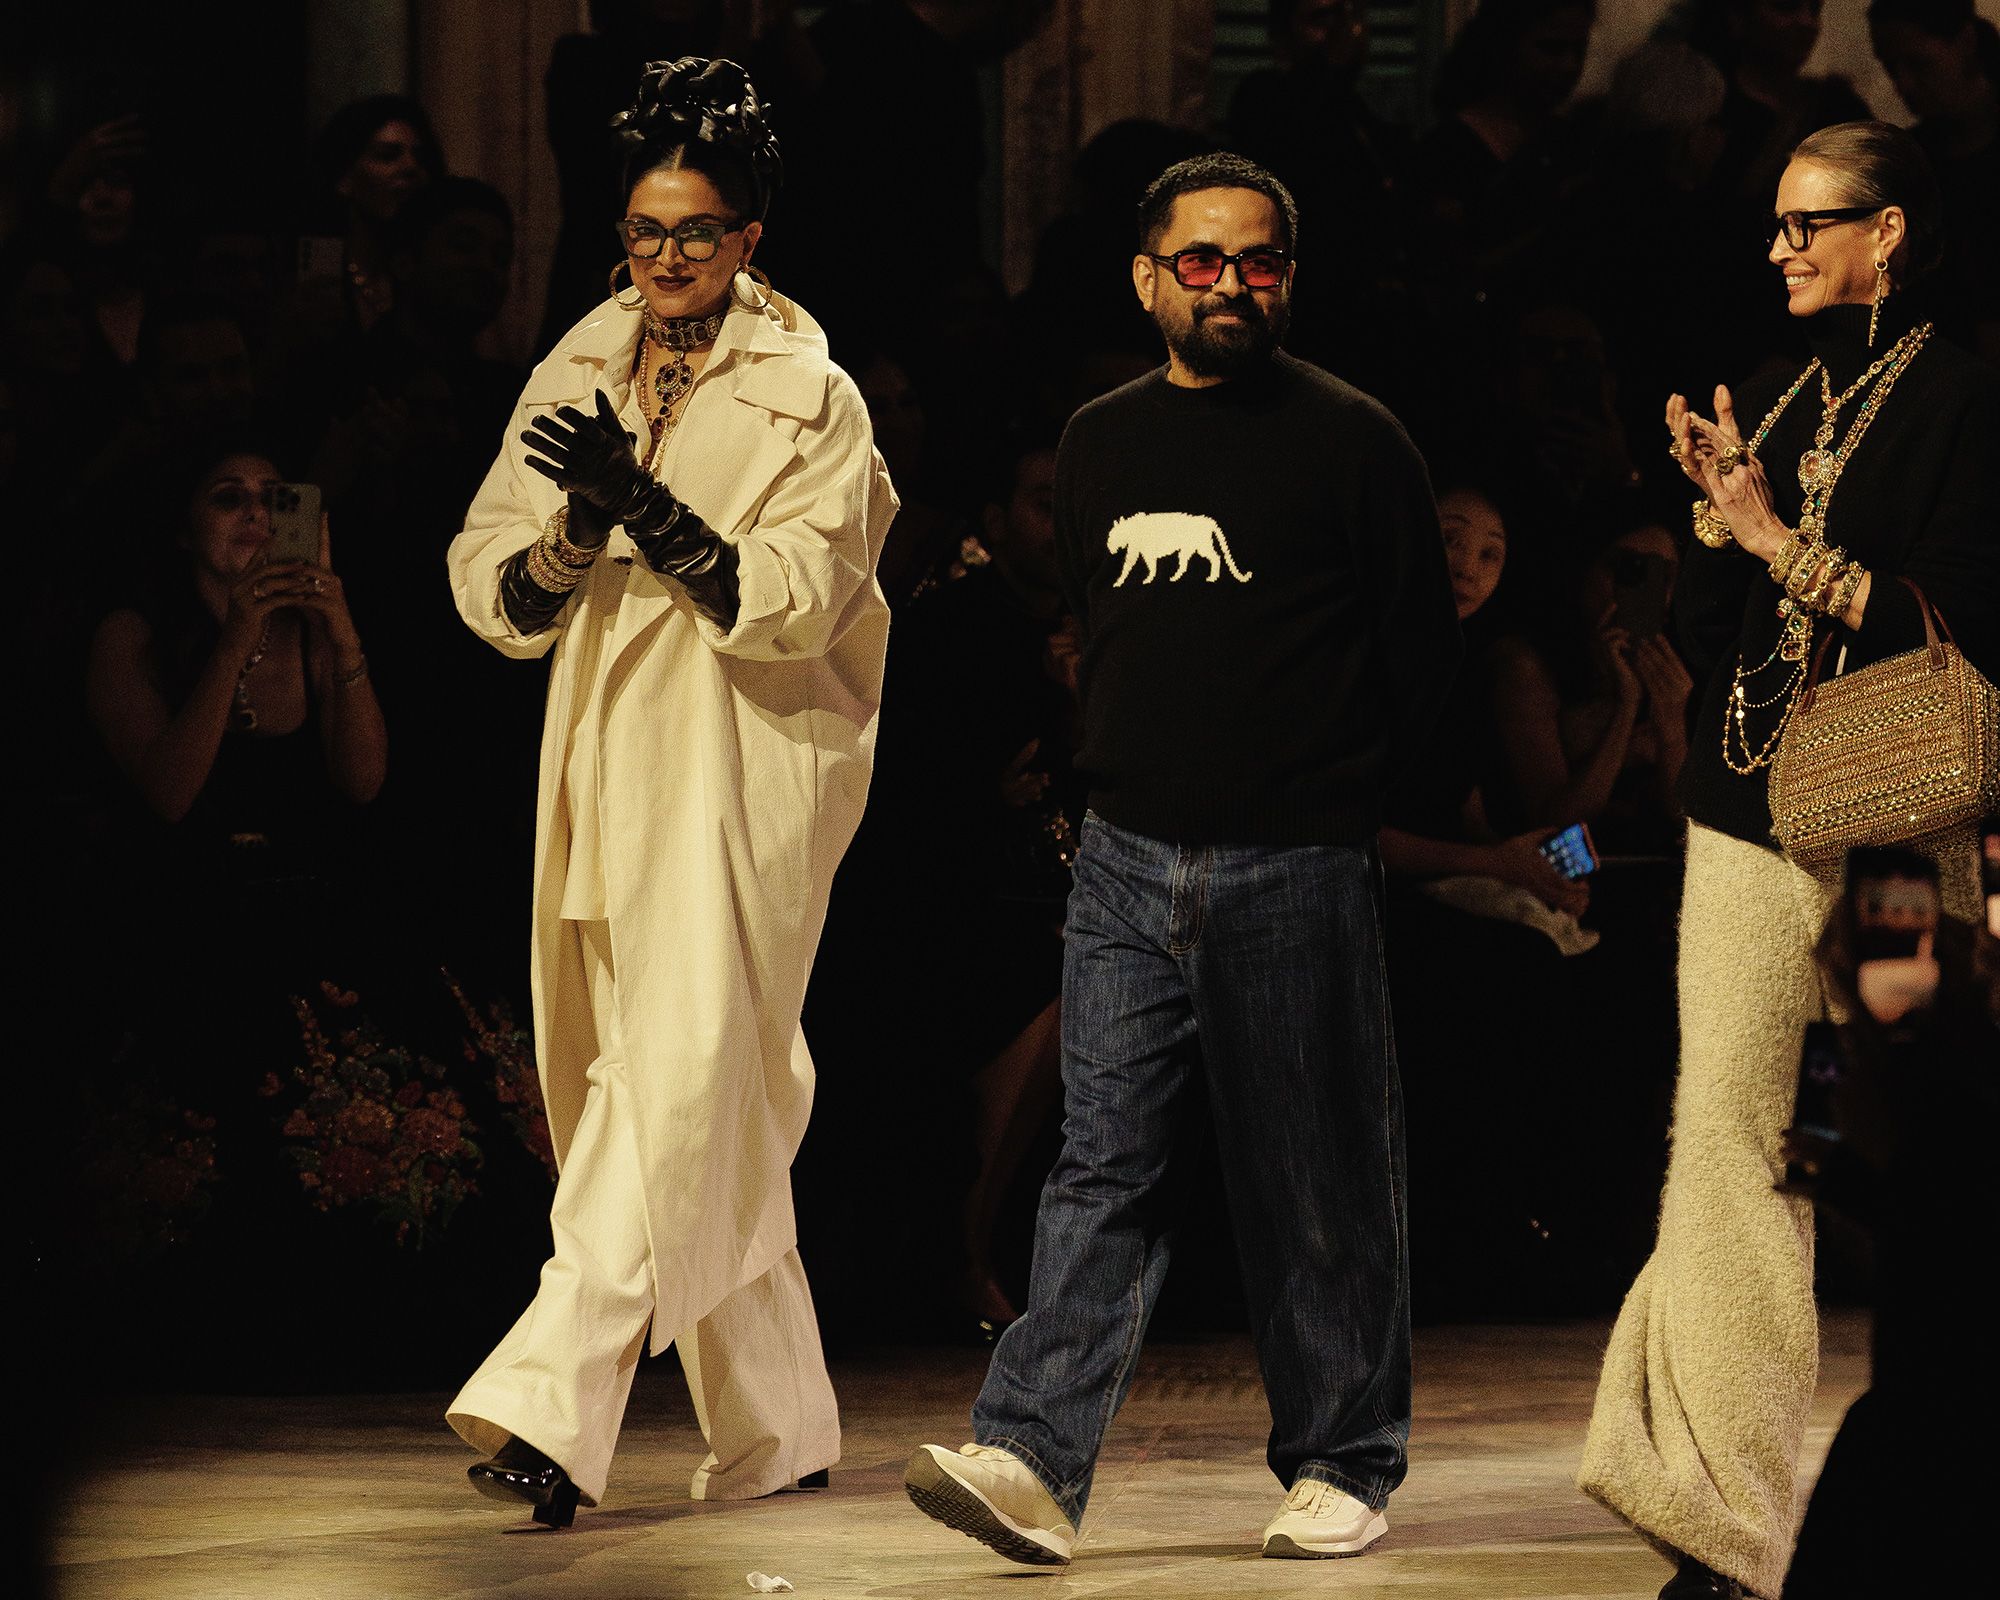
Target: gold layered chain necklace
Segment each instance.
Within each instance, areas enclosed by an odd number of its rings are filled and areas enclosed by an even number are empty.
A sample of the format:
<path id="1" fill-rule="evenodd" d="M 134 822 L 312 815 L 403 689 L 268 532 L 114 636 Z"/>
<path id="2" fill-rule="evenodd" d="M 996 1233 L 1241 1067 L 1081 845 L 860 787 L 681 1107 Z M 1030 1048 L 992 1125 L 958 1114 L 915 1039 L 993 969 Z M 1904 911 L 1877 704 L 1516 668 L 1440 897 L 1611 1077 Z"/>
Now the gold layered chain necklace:
<path id="1" fill-rule="evenodd" d="M 1927 322 L 1907 333 L 1836 397 L 1823 364 L 1815 358 L 1778 401 L 1753 435 L 1752 453 L 1817 369 L 1821 382 L 1821 418 L 1812 445 L 1799 458 L 1797 473 L 1804 499 L 1797 532 L 1810 540 L 1823 534 L 1830 499 L 1845 467 L 1901 375 L 1929 338 L 1934 325 Z M 1747 670 L 1739 653 L 1723 727 L 1722 748 L 1724 761 L 1737 774 L 1747 776 L 1771 764 L 1804 682 L 1811 645 L 1813 612 L 1788 594 L 1776 606 L 1783 626 L 1778 640 L 1763 662 Z M 1779 691 L 1759 701 L 1748 698 L 1748 685 L 1768 668 L 1782 663 L 1791 669 Z M 1770 736 L 1754 749 L 1747 728 L 1747 712 L 1783 704 Z M 1832 448 L 1842 407 L 1873 383 L 1837 449 Z"/>

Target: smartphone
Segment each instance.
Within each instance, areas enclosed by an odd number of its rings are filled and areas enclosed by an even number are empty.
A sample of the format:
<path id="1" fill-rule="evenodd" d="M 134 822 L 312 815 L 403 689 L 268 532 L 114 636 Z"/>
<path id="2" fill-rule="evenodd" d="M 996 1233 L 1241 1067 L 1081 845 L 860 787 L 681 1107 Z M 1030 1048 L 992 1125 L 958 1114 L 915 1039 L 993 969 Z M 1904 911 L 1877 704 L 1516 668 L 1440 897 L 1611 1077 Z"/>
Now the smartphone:
<path id="1" fill-rule="evenodd" d="M 1845 1074 L 1845 1058 L 1837 1026 L 1824 1020 L 1807 1024 L 1799 1059 L 1793 1128 L 1826 1141 L 1838 1142 L 1834 1095 Z"/>
<path id="2" fill-rule="evenodd" d="M 1922 937 L 1936 931 L 1940 910 L 1937 865 L 1933 860 L 1909 851 L 1890 849 L 1855 849 L 1847 861 L 1847 893 L 1854 917 L 1854 956 L 1857 966 L 1875 961 L 1904 960 L 1917 956 Z"/>
<path id="3" fill-rule="evenodd" d="M 1562 876 L 1572 880 L 1586 876 L 1597 869 L 1599 862 L 1587 824 L 1577 823 L 1555 835 L 1540 846 L 1541 853 Z"/>
<path id="4" fill-rule="evenodd" d="M 1610 565 L 1613 582 L 1614 625 L 1624 630 L 1634 643 L 1659 635 L 1665 626 L 1673 572 L 1672 565 L 1665 556 L 1649 552 L 1618 550 L 1612 553 Z"/>
<path id="5" fill-rule="evenodd" d="M 321 491 L 317 485 L 301 483 L 276 483 L 270 490 L 271 539 L 266 548 L 265 561 L 272 565 L 295 562 L 317 563 L 320 547 Z"/>

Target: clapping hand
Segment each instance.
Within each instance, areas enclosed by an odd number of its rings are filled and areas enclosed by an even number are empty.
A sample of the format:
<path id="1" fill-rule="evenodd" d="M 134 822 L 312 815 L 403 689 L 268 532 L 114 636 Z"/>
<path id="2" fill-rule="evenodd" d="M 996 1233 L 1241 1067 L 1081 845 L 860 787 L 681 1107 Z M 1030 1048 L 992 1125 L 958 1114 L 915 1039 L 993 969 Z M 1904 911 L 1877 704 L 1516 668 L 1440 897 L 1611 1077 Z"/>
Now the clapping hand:
<path id="1" fill-rule="evenodd" d="M 1712 421 L 1693 411 L 1682 394 L 1670 395 L 1664 420 L 1674 438 L 1673 451 L 1685 475 L 1699 487 L 1716 515 L 1728 525 L 1731 534 L 1744 549 L 1768 563 L 1785 543 L 1790 531 L 1779 521 L 1762 463 L 1748 452 L 1734 414 L 1732 398 L 1727 386 L 1718 385 L 1714 392 L 1716 418 Z"/>
<path id="2" fill-rule="evenodd" d="M 546 476 L 571 496 L 573 540 L 588 547 L 592 542 L 588 534 L 626 520 L 626 516 L 656 484 L 631 453 L 636 437 L 624 430 L 609 396 L 601 389 L 596 392 L 596 415 L 588 415 L 571 405 L 560 406 L 553 417 L 541 416 L 519 438 L 530 449 L 525 464 Z M 590 528 L 576 527 L 579 500 L 591 510 Z"/>

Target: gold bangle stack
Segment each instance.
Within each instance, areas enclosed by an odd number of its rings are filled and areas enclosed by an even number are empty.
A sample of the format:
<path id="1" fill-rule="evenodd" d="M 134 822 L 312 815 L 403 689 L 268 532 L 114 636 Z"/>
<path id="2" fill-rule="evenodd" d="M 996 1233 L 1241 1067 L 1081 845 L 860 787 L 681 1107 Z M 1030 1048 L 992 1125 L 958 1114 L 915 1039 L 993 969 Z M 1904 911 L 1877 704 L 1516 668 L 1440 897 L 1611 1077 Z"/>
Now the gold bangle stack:
<path id="1" fill-rule="evenodd" d="M 1862 583 L 1867 578 L 1867 570 L 1858 562 L 1850 562 L 1832 586 L 1824 606 L 1824 614 L 1836 620 L 1844 617 L 1852 605 Z"/>
<path id="2" fill-rule="evenodd" d="M 1847 558 L 1844 547 L 1836 546 L 1829 550 L 1822 550 L 1820 560 L 1815 563 L 1813 573 L 1801 587 L 1797 597 L 1800 603 L 1809 609 L 1818 610 L 1820 601 L 1836 577 L 1842 573 Z"/>
<path id="3" fill-rule="evenodd" d="M 1804 526 L 1794 532 L 1773 558 L 1769 569 L 1772 580 L 1783 586 L 1801 559 L 1818 541 L 1816 533 Z"/>
<path id="4" fill-rule="evenodd" d="M 1817 532 L 1802 529 L 1790 538 L 1771 564 L 1771 577 L 1783 586 L 1789 605 L 1802 611 L 1837 619 L 1846 614 L 1868 572 L 1859 562 L 1849 560 L 1844 546 L 1828 547 Z"/>
<path id="5" fill-rule="evenodd" d="M 1693 501 L 1692 514 L 1693 534 L 1699 542 L 1710 549 L 1721 549 L 1733 542 L 1733 536 L 1726 521 L 1714 512 L 1709 501 L 1703 498 Z"/>
<path id="6" fill-rule="evenodd" d="M 536 585 L 551 594 L 567 594 L 580 585 L 595 560 L 597 552 L 576 545 L 567 538 L 568 508 L 566 504 L 549 518 L 540 537 L 526 552 L 526 574 Z"/>

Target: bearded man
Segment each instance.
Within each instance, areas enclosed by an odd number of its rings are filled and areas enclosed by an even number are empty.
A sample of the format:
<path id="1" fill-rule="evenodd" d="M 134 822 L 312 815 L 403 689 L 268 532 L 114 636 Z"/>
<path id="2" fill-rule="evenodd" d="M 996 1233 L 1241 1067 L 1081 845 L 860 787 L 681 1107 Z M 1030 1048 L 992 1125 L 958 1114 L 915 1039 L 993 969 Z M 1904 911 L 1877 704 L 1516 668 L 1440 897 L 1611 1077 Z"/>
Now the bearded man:
<path id="1" fill-rule="evenodd" d="M 1280 349 L 1295 273 L 1296 206 L 1283 184 L 1247 159 L 1221 153 L 1171 166 L 1143 197 L 1133 283 L 1168 347 L 1167 366 L 1084 407 L 1064 433 L 1054 485 L 1058 564 L 1083 637 L 1081 770 L 1092 788 L 1066 921 L 1062 1019 L 1066 1143 L 1041 1198 L 1028 1308 L 999 1341 L 962 1450 L 926 1444 L 910 1460 L 905 1483 L 918 1508 L 1016 1561 L 1047 1566 L 1069 1561 L 1104 1432 L 1126 1394 L 1174 1242 L 1174 1194 L 1204 1100 L 1214 1125 L 1272 1424 L 1267 1460 L 1287 1495 L 1262 1542 L 1267 1557 L 1356 1555 L 1386 1532 L 1385 1502 L 1404 1476 L 1411 1399 L 1402 1109 L 1383 978 L 1381 878 L 1375 843 L 1382 797 L 1403 751 L 1428 734 L 1461 649 L 1439 525 L 1424 465 L 1400 425 L 1377 401 Z"/>

